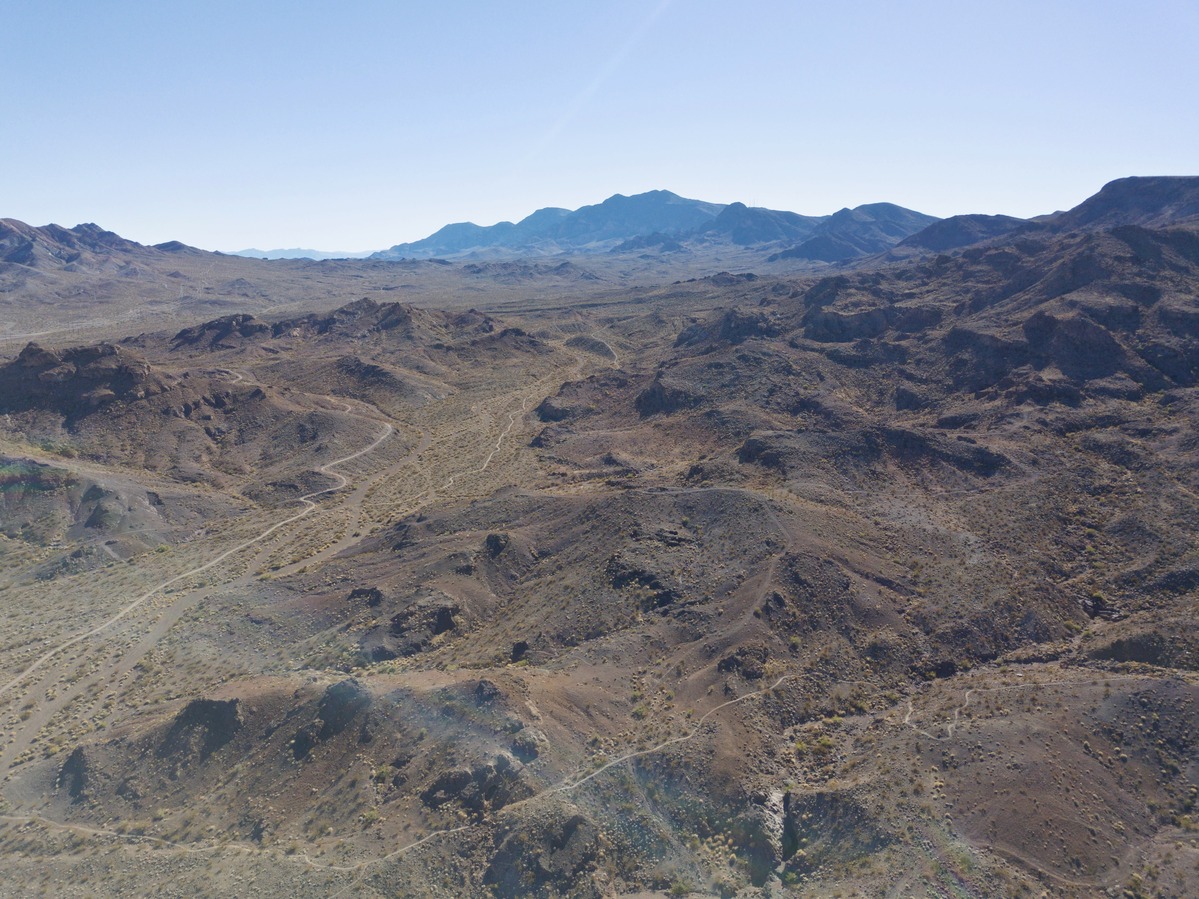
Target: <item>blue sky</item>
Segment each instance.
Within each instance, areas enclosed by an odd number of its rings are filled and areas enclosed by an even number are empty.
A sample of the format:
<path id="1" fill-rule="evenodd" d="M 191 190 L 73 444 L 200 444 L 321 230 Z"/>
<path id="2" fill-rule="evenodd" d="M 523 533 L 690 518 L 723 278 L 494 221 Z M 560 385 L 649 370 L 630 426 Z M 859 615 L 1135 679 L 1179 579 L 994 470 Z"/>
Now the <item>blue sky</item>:
<path id="1" fill-rule="evenodd" d="M 515 220 L 544 205 L 576 207 L 611 196 L 664 187 L 686 196 L 825 214 L 864 202 L 891 201 L 935 215 L 980 212 L 1028 216 L 1074 205 L 1113 178 L 1134 174 L 1199 174 L 1199 5 L 1190 0 L 1000 2 L 709 0 L 578 2 L 296 2 L 3 0 L 0 31 L 0 214 L 37 224 L 91 221 L 145 243 L 176 239 L 209 249 L 301 247 L 364 251 L 418 238 L 449 222 Z"/>

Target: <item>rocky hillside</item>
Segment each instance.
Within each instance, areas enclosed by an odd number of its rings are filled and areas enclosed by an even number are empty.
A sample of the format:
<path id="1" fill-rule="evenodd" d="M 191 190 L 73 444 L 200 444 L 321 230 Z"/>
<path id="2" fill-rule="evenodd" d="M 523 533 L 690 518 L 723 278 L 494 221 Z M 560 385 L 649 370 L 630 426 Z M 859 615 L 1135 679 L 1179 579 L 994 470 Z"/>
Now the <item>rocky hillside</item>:
<path id="1" fill-rule="evenodd" d="M 324 313 L 258 319 L 244 313 L 108 346 L 159 393 L 129 389 L 69 421 L 51 394 L 11 413 L 10 445 L 53 420 L 87 459 L 61 454 L 50 467 L 6 452 L 3 609 L 9 633 L 5 802 L 0 841 L 13 876 L 58 885 L 86 875 L 108 894 L 150 886 L 263 894 L 530 896 L 1194 895 L 1199 701 L 1199 476 L 1199 234 L 1188 212 L 1189 180 L 1105 187 L 1104 210 L 1027 223 L 976 217 L 933 224 L 922 239 L 822 275 L 727 273 L 606 296 L 602 305 L 449 313 L 363 299 Z M 165 444 L 158 422 L 228 430 L 194 465 L 211 476 L 197 488 L 172 469 L 160 475 L 180 491 L 237 502 L 179 544 L 162 507 L 164 552 L 118 548 L 126 563 L 59 569 L 45 591 L 49 541 L 66 556 L 94 518 L 114 536 L 148 495 L 97 476 L 105 464 L 129 477 L 140 457 L 113 435 L 133 431 Z M 86 371 L 90 352 L 31 348 L 4 372 Z M 67 594 L 94 634 L 76 643 L 58 608 Z M 476 263 L 479 283 L 522 276 L 507 263 Z M 60 645 L 53 672 L 20 673 Z M 58 381 L 88 395 L 99 376 Z M 253 463 L 232 479 L 236 452 Z"/>

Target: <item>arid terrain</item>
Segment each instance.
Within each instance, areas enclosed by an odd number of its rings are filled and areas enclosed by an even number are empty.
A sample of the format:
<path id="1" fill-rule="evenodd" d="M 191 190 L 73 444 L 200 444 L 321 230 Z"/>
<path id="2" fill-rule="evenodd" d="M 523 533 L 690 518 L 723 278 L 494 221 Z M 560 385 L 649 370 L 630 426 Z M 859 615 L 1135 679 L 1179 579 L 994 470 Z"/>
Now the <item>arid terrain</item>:
<path id="1" fill-rule="evenodd" d="M 685 234 L 597 232 L 608 244 L 586 244 L 562 224 L 544 254 L 510 258 L 464 245 L 455 259 L 260 260 L 129 242 L 93 226 L 53 230 L 0 221 L 0 229 L 0 674 L 0 896 L 944 896 L 1189 897 L 1199 885 L 1199 178 L 1132 178 L 1114 182 L 1076 208 L 1031 222 L 988 215 L 935 220 L 883 203 L 816 220 L 738 205 L 687 213 Z"/>

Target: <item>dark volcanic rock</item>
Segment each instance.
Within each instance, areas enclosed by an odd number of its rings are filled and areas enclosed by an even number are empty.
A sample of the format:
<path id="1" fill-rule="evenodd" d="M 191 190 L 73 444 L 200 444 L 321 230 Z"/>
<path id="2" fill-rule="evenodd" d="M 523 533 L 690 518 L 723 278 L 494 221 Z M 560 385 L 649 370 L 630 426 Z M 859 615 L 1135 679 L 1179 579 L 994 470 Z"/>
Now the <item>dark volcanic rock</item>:
<path id="1" fill-rule="evenodd" d="M 491 761 L 480 764 L 472 769 L 454 768 L 439 775 L 421 795 L 421 801 L 431 808 L 437 808 L 448 803 L 455 803 L 476 817 L 532 795 L 533 789 L 521 779 L 522 764 L 508 753 L 499 753 Z"/>
<path id="2" fill-rule="evenodd" d="M 354 602 L 359 601 L 364 602 L 369 607 L 376 607 L 380 605 L 383 599 L 383 593 L 378 587 L 360 587 L 352 590 L 346 599 L 350 602 Z"/>
<path id="3" fill-rule="evenodd" d="M 598 891 L 588 888 L 588 874 L 595 868 L 600 850 L 600 833 L 595 824 L 583 815 L 556 811 L 549 818 L 516 822 L 498 837 L 498 844 L 482 880 L 499 897 L 546 897 L 562 895 L 599 896 Z"/>
<path id="4" fill-rule="evenodd" d="M 765 801 L 753 805 L 733 819 L 731 830 L 734 842 L 748 863 L 750 880 L 753 885 L 762 886 L 769 878 L 783 859 L 784 820 L 782 802 L 777 799 L 772 801 L 766 797 L 757 797 Z"/>
<path id="5" fill-rule="evenodd" d="M 694 324 L 681 331 L 675 342 L 676 347 L 701 345 L 713 341 L 722 341 L 732 344 L 739 344 L 750 338 L 776 336 L 779 332 L 778 325 L 765 314 L 760 312 L 730 309 L 725 311 L 714 320 Z"/>
<path id="6" fill-rule="evenodd" d="M 1014 368 L 1029 363 L 1029 348 L 1026 342 L 1009 339 L 999 335 L 955 325 L 944 338 L 944 345 L 951 354 L 950 367 L 955 387 L 967 390 L 976 390 L 993 385 Z"/>
<path id="7" fill-rule="evenodd" d="M 371 704 L 372 696 L 368 689 L 356 678 L 349 678 L 328 687 L 323 694 L 318 709 L 318 716 L 322 723 L 317 735 L 320 740 L 326 740 L 344 731 L 358 714 Z"/>
<path id="8" fill-rule="evenodd" d="M 1168 634 L 1150 629 L 1116 638 L 1087 652 L 1089 658 L 1121 662 L 1132 662 L 1157 666 L 1194 670 L 1199 670 L 1199 640 L 1184 628 L 1177 632 Z"/>
<path id="9" fill-rule="evenodd" d="M 788 868 L 801 872 L 808 871 L 828 863 L 847 863 L 876 851 L 889 843 L 893 837 L 880 828 L 879 823 L 851 791 L 834 790 L 807 794 L 785 794 L 784 805 L 782 849 Z"/>
<path id="10" fill-rule="evenodd" d="M 229 349 L 235 346 L 234 340 L 243 340 L 259 336 L 270 336 L 271 326 L 248 314 L 234 314 L 209 321 L 197 326 L 180 330 L 172 339 L 173 347 L 204 345 L 214 349 Z"/>
<path id="11" fill-rule="evenodd" d="M 82 746 L 77 746 L 68 757 L 59 772 L 56 783 L 57 788 L 65 788 L 72 799 L 77 802 L 81 801 L 85 798 L 89 780 L 89 772 L 90 768 L 87 756 Z"/>
<path id="12" fill-rule="evenodd" d="M 524 763 L 529 763 L 538 757 L 550 747 L 549 740 L 543 732 L 536 728 L 525 726 L 513 737 L 512 748 L 513 754 Z"/>
<path id="13" fill-rule="evenodd" d="M 365 654 L 373 661 L 384 661 L 390 659 L 415 655 L 428 647 L 434 637 L 458 627 L 457 617 L 461 612 L 460 605 L 444 598 L 433 598 L 419 601 L 391 618 L 388 628 L 376 627 L 365 633 L 360 645 Z"/>
<path id="14" fill-rule="evenodd" d="M 306 759 L 318 744 L 334 738 L 343 732 L 371 706 L 374 697 L 356 678 L 348 678 L 326 688 L 319 702 L 316 712 L 316 719 L 304 725 L 297 730 L 291 744 L 293 757 L 298 760 Z M 359 736 L 359 742 L 370 742 L 370 733 L 367 722 L 363 720 L 363 726 Z"/>
<path id="15" fill-rule="evenodd" d="M 649 386 L 636 397 L 634 404 L 639 415 L 644 418 L 657 414 L 667 414 L 695 407 L 702 402 L 702 397 L 679 385 L 674 385 L 663 381 L 659 376 Z"/>
<path id="16" fill-rule="evenodd" d="M 678 591 L 664 583 L 661 577 L 648 569 L 635 560 L 630 560 L 618 554 L 610 559 L 607 566 L 607 571 L 611 585 L 618 590 L 634 584 L 650 593 L 643 602 L 643 606 L 648 609 L 661 608 L 677 601 L 680 597 Z"/>
<path id="17" fill-rule="evenodd" d="M 768 656 L 767 648 L 760 646 L 739 647 L 736 651 L 720 660 L 717 666 L 718 671 L 726 673 L 737 672 L 747 679 L 755 680 L 763 677 L 765 673 L 765 666 Z"/>
<path id="18" fill-rule="evenodd" d="M 928 400 L 915 391 L 901 385 L 896 388 L 894 394 L 894 403 L 897 411 L 903 411 L 918 410 L 923 408 L 928 404 Z"/>
<path id="19" fill-rule="evenodd" d="M 158 756 L 187 756 L 198 755 L 201 762 L 233 739 L 243 724 L 237 699 L 221 700 L 197 699 L 190 702 L 176 717 L 158 749 Z"/>
<path id="20" fill-rule="evenodd" d="M 880 308 L 856 312 L 843 312 L 820 310 L 811 310 L 805 317 L 805 336 L 812 340 L 834 342 L 846 342 L 865 337 L 874 337 L 883 333 L 889 327 L 886 311 Z"/>
<path id="21" fill-rule="evenodd" d="M 989 477 L 1010 466 L 1012 462 L 1002 454 L 973 443 L 951 440 L 906 429 L 884 427 L 880 432 L 891 455 L 899 461 L 924 461 L 933 460 L 946 463 L 962 471 L 984 477 Z"/>
<path id="22" fill-rule="evenodd" d="M 500 687 L 493 682 L 487 679 L 481 679 L 475 686 L 473 693 L 476 702 L 480 704 L 490 704 L 503 697 L 503 692 Z"/>
<path id="23" fill-rule="evenodd" d="M 1055 364 L 1068 376 L 1082 380 L 1106 377 L 1125 367 L 1127 363 L 1123 349 L 1108 330 L 1082 316 L 1055 316 L 1041 310 L 1026 321 L 1022 329 L 1034 355 L 1041 364 Z"/>
<path id="24" fill-rule="evenodd" d="M 0 368 L 0 412 L 18 412 L 36 408 L 45 409 L 72 416 L 81 416 L 117 402 L 130 402 L 163 393 L 178 383 L 175 379 L 157 371 L 144 359 L 125 348 L 106 343 L 55 351 L 30 342 L 16 359 Z"/>

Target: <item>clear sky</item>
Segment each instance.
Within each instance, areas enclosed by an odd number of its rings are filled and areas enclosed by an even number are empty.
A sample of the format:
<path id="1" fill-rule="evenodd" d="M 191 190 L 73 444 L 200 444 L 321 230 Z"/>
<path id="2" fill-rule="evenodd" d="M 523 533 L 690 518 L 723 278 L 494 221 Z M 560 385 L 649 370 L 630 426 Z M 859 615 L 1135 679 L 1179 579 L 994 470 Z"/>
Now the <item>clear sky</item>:
<path id="1" fill-rule="evenodd" d="M 515 220 L 542 206 L 576 206 L 661 187 L 689 197 L 823 214 L 865 202 L 890 201 L 936 215 L 979 212 L 1027 216 L 1072 206 L 1112 179 L 1132 174 L 1199 174 L 1199 4 L 1192 0 L 848 0 L 815 3 L 804 0 L 508 0 L 281 2 L 270 0 L 0 0 L 0 215 L 38 224 L 92 221 L 142 243 L 176 239 L 208 249 L 300 247 L 334 250 L 373 250 L 424 236 L 447 222 Z"/>

